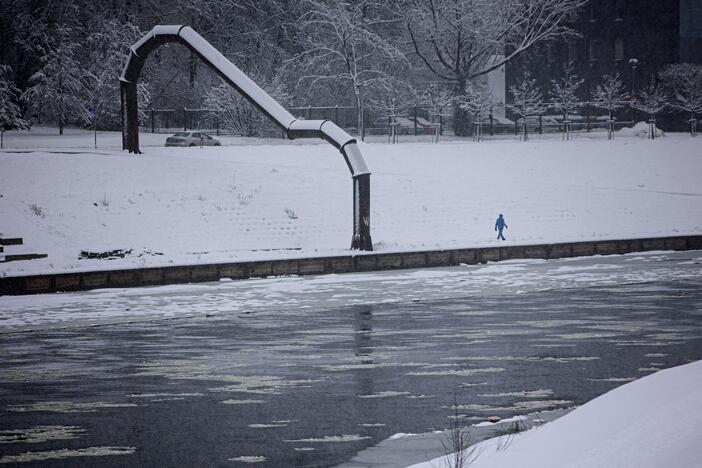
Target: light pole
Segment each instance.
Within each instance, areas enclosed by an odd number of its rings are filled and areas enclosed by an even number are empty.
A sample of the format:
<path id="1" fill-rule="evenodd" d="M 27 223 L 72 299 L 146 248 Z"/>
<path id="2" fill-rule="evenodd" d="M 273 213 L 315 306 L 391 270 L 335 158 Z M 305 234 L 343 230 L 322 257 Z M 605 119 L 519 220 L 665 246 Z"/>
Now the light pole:
<path id="1" fill-rule="evenodd" d="M 635 58 L 630 58 L 629 63 L 631 67 L 631 80 L 630 103 L 632 107 L 632 121 L 635 125 L 636 121 L 636 110 L 634 105 L 636 100 L 635 91 L 635 76 L 636 70 L 640 62 Z"/>
<path id="2" fill-rule="evenodd" d="M 639 62 L 636 58 L 631 58 L 629 61 L 630 66 L 632 71 L 631 76 L 631 86 L 630 99 L 634 100 L 635 96 L 635 71 L 638 66 Z"/>

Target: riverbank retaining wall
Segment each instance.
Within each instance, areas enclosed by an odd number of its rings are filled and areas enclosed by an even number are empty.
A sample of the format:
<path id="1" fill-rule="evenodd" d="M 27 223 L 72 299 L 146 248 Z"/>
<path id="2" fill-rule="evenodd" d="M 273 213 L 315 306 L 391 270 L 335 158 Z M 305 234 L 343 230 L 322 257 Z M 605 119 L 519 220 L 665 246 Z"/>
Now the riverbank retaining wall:
<path id="1" fill-rule="evenodd" d="M 451 266 L 463 264 L 481 264 L 511 259 L 552 259 L 583 256 L 620 254 L 656 250 L 702 250 L 702 235 L 597 241 L 517 246 L 517 245 L 476 248 L 385 253 L 370 253 L 351 252 L 347 255 L 244 262 L 158 267 L 21 276 L 0 277 L 0 295 L 21 295 L 86 290 L 101 288 L 119 288 L 215 281 L 225 278 L 235 280 L 259 277 L 294 275 L 310 275 Z"/>

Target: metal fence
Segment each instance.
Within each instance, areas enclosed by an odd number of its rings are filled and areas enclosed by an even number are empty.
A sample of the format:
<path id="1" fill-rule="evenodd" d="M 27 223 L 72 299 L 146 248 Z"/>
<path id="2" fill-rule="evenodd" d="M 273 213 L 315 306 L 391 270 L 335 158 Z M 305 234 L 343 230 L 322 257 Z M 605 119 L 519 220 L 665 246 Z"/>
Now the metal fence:
<path id="1" fill-rule="evenodd" d="M 370 108 L 364 109 L 364 121 L 363 136 L 387 136 L 390 142 L 394 136 L 453 135 L 453 114 L 450 108 L 444 113 L 437 113 L 425 106 L 409 106 L 396 109 L 393 116 L 389 116 L 387 111 Z M 647 121 L 649 116 L 628 104 L 614 112 L 612 123 L 607 112 L 585 101 L 579 104 L 578 113 L 571 114 L 565 122 L 563 116 L 551 112 L 526 118 L 526 129 L 531 134 L 564 133 L 567 125 L 569 133 L 583 133 L 604 130 L 611 124 L 614 130 L 630 126 L 639 121 Z M 220 112 L 207 109 L 148 109 L 141 130 L 154 133 L 171 133 L 184 130 L 199 130 L 218 135 L 235 135 L 234 131 L 226 126 Z M 473 116 L 470 128 L 472 134 L 480 130 L 482 137 L 516 135 L 523 132 L 524 120 L 513 115 L 502 105 L 481 116 Z M 357 110 L 355 106 L 308 106 L 289 106 L 288 111 L 297 118 L 331 120 L 351 134 L 359 137 Z M 258 133 L 264 137 L 286 137 L 280 129 L 266 122 Z"/>
<path id="2" fill-rule="evenodd" d="M 393 127 L 397 134 L 408 135 L 428 135 L 433 133 L 436 125 L 440 126 L 442 134 L 451 120 L 450 116 L 441 115 L 432 117 L 432 112 L 427 108 L 414 106 L 409 108 L 398 109 L 394 118 L 390 117 L 386 113 L 371 108 L 364 110 L 364 135 L 388 135 Z M 178 131 L 199 130 L 218 135 L 236 134 L 225 125 L 221 112 L 208 109 L 147 109 L 146 119 L 142 121 L 141 131 L 156 133 L 170 133 Z M 358 112 L 355 106 L 309 106 L 288 106 L 288 111 L 296 117 L 310 120 L 314 119 L 331 120 L 351 134 L 358 136 Z M 261 136 L 276 137 L 283 137 L 281 130 L 267 123 L 260 131 Z"/>

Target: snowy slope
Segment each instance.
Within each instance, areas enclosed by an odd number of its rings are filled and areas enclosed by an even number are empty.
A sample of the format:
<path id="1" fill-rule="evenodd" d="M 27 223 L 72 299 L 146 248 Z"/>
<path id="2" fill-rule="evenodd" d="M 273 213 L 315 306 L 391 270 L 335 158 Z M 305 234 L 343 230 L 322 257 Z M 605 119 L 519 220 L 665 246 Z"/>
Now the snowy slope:
<path id="1" fill-rule="evenodd" d="M 91 150 L 93 134 L 73 130 L 66 141 L 54 134 L 6 134 L 6 151 L 0 153 L 0 235 L 25 238 L 25 251 L 50 254 L 47 259 L 0 264 L 0 274 L 6 275 L 194 263 L 220 262 L 347 253 L 351 240 L 352 185 L 348 169 L 339 153 L 329 144 L 282 144 L 231 145 L 218 148 L 166 148 L 147 144 L 161 144 L 164 135 L 142 135 L 144 154 L 136 157 L 118 149 L 119 134 L 102 134 L 105 149 Z M 497 245 L 492 228 L 498 212 L 504 213 L 508 226 L 506 244 L 517 244 L 702 233 L 702 188 L 699 183 L 702 166 L 698 141 L 681 134 L 652 141 L 637 139 L 563 141 L 559 140 L 467 142 L 384 144 L 363 144 L 362 149 L 371 170 L 371 227 L 375 250 L 388 251 Z M 132 250 L 126 258 L 107 261 L 78 259 L 81 251 L 107 251 L 117 249 Z"/>
<path id="2" fill-rule="evenodd" d="M 563 417 L 538 429 L 533 429 L 518 436 L 506 450 L 496 451 L 497 439 L 484 442 L 479 449 L 481 453 L 470 468 L 496 468 L 500 467 L 543 468 L 608 467 L 626 468 L 699 467 L 699 428 L 702 423 L 702 360 L 693 363 L 661 371 L 617 388 L 589 402 Z M 442 458 L 412 466 L 412 468 L 438 468 L 447 466 Z"/>

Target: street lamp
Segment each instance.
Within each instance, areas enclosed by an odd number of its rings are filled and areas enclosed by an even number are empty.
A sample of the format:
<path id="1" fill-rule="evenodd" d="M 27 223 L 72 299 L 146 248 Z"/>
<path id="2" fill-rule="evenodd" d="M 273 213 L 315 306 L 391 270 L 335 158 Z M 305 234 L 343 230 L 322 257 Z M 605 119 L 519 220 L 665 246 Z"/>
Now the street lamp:
<path id="1" fill-rule="evenodd" d="M 631 106 L 632 118 L 632 123 L 636 123 L 636 109 L 634 105 L 636 100 L 635 93 L 635 72 L 640 62 L 635 58 L 630 58 L 629 63 L 631 67 L 631 85 L 630 98 L 629 96 Z"/>
<path id="2" fill-rule="evenodd" d="M 636 58 L 632 58 L 628 61 L 631 67 L 632 72 L 631 73 L 631 86 L 630 99 L 633 101 L 635 98 L 635 71 L 638 66 L 639 62 Z"/>

